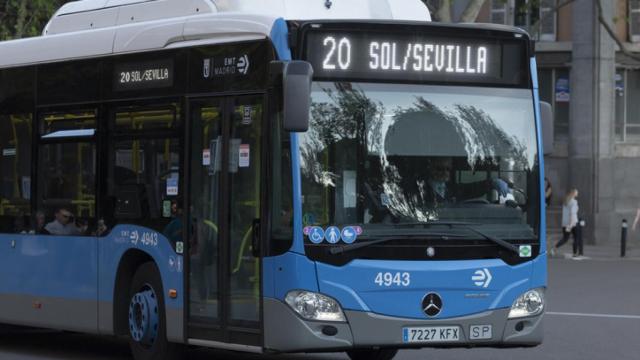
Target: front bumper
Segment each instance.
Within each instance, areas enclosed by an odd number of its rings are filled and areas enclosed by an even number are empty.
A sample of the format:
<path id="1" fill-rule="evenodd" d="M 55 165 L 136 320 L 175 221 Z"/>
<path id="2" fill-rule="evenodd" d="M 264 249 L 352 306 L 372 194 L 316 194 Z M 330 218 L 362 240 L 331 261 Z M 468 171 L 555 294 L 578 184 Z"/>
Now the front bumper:
<path id="1" fill-rule="evenodd" d="M 345 310 L 347 323 L 314 322 L 304 320 L 296 314 L 283 302 L 273 299 L 265 299 L 264 305 L 265 335 L 264 347 L 268 350 L 279 352 L 314 352 L 346 350 L 356 348 L 384 347 L 397 348 L 443 347 L 511 347 L 540 345 L 543 338 L 543 314 L 533 317 L 508 320 L 509 309 L 499 309 L 462 317 L 434 320 L 409 319 L 385 316 L 372 313 Z M 460 340 L 455 342 L 410 344 L 403 343 L 403 328 L 413 326 L 460 326 L 461 332 Z M 471 340 L 469 332 L 472 325 L 492 325 L 492 338 L 483 340 Z M 325 335 L 322 330 L 326 327 L 333 327 L 338 331 L 334 336 Z"/>

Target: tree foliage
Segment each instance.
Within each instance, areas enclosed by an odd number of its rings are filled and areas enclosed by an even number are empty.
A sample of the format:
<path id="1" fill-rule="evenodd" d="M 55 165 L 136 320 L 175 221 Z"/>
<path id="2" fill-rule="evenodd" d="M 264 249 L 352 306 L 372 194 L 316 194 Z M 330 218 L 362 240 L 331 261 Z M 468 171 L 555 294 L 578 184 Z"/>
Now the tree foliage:
<path id="1" fill-rule="evenodd" d="M 69 0 L 0 0 L 0 40 L 8 40 L 39 35 L 50 18 L 59 7 Z"/>
<path id="2" fill-rule="evenodd" d="M 471 22 L 475 22 L 480 11 L 486 0 L 422 0 L 428 7 L 434 19 L 434 20 L 442 22 L 461 22 L 466 23 Z M 465 8 L 459 19 L 453 19 L 451 11 L 452 5 L 457 2 L 465 3 Z"/>

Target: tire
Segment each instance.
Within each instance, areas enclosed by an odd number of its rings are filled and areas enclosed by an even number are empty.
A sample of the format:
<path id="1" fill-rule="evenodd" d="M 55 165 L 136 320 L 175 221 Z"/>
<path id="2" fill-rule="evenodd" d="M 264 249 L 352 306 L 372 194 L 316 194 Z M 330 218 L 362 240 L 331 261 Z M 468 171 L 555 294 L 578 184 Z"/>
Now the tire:
<path id="1" fill-rule="evenodd" d="M 166 338 L 166 323 L 163 291 L 161 278 L 155 264 L 151 262 L 147 262 L 139 267 L 132 280 L 129 296 L 130 301 L 127 322 L 129 326 L 129 343 L 132 354 L 135 360 L 169 360 L 178 359 L 183 349 L 182 345 L 168 342 Z"/>
<path id="2" fill-rule="evenodd" d="M 347 354 L 351 360 L 389 360 L 393 359 L 396 355 L 398 351 L 397 349 L 381 349 L 375 350 L 357 350 L 347 351 Z"/>

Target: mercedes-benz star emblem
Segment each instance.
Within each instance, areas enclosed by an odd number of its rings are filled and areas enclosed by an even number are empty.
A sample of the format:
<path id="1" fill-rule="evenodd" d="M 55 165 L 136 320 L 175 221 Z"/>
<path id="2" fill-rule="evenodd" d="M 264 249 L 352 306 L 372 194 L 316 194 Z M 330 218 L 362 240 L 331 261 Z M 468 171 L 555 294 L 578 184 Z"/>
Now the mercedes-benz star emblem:
<path id="1" fill-rule="evenodd" d="M 333 5 L 331 0 L 326 0 L 325 5 L 326 8 L 329 9 L 333 6 L 331 5 Z"/>
<path id="2" fill-rule="evenodd" d="M 423 298 L 422 303 L 422 308 L 425 314 L 430 317 L 434 317 L 440 313 L 443 305 L 442 300 L 438 294 L 434 293 L 429 293 Z"/>
<path id="3" fill-rule="evenodd" d="M 428 247 L 426 253 L 427 256 L 431 258 L 435 256 L 435 249 L 432 247 Z"/>

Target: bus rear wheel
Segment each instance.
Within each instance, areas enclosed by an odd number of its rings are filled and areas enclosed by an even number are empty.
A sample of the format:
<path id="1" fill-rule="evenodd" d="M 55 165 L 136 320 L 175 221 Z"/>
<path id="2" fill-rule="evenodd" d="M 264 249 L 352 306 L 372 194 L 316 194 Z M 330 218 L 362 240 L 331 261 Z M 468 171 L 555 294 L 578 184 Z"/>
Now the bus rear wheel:
<path id="1" fill-rule="evenodd" d="M 177 344 L 169 343 L 166 338 L 166 325 L 162 284 L 159 273 L 154 263 L 149 262 L 140 266 L 133 277 L 129 294 L 128 324 L 129 330 L 129 342 L 132 353 L 135 360 L 167 360 L 176 359 L 180 353 L 181 347 Z"/>
<path id="2" fill-rule="evenodd" d="M 371 349 L 372 350 L 357 350 L 347 351 L 347 354 L 351 360 L 389 360 L 393 359 L 396 355 L 398 351 L 397 349 L 379 349 L 375 350 Z"/>

